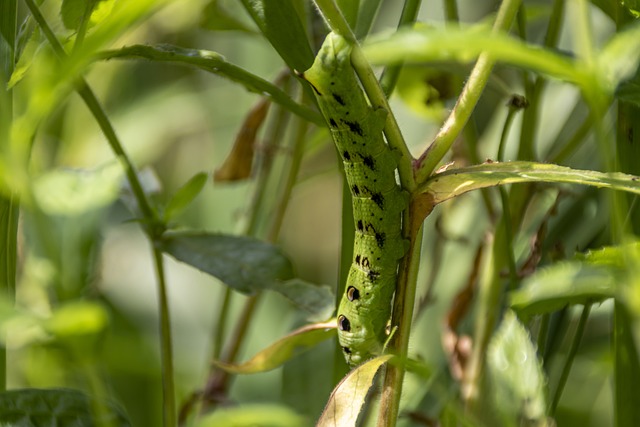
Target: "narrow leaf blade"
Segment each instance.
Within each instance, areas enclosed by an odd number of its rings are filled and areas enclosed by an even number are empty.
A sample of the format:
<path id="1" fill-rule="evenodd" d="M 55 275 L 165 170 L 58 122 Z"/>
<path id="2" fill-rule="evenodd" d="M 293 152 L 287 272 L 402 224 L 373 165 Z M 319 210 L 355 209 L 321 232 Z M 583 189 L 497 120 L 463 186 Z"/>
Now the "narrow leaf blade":
<path id="1" fill-rule="evenodd" d="M 165 221 L 168 221 L 174 218 L 188 206 L 202 190 L 207 180 L 207 174 L 202 171 L 191 178 L 176 192 L 167 205 L 165 212 Z"/>

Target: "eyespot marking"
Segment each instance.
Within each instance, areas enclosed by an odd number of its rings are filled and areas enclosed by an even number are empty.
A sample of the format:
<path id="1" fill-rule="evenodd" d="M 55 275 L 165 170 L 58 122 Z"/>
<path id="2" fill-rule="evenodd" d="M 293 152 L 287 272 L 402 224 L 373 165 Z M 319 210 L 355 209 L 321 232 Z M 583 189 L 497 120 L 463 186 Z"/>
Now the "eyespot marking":
<path id="1" fill-rule="evenodd" d="M 378 245 L 381 249 L 384 247 L 386 236 L 384 232 L 379 232 L 381 233 L 376 232 L 375 234 L 375 238 Z"/>
<path id="2" fill-rule="evenodd" d="M 344 100 L 343 99 L 340 95 L 336 93 L 332 93 L 332 95 L 335 101 L 342 106 L 344 106 L 346 105 Z"/>
<path id="3" fill-rule="evenodd" d="M 376 167 L 375 160 L 372 155 L 361 155 L 364 165 L 368 167 L 371 171 L 375 171 Z"/>
<path id="4" fill-rule="evenodd" d="M 347 297 L 350 301 L 354 301 L 360 299 L 360 293 L 357 288 L 353 286 L 349 286 L 346 293 Z"/>
<path id="5" fill-rule="evenodd" d="M 371 200 L 381 209 L 383 209 L 384 203 L 384 195 L 383 197 L 382 193 L 376 192 L 371 194 Z"/>
<path id="6" fill-rule="evenodd" d="M 351 157 L 348 151 L 344 150 L 346 151 L 343 151 L 343 158 L 348 161 L 352 160 L 351 159 Z"/>
<path id="7" fill-rule="evenodd" d="M 340 121 L 350 129 L 350 131 L 358 135 L 359 136 L 363 136 L 363 132 L 362 128 L 359 123 L 341 119 Z"/>
<path id="8" fill-rule="evenodd" d="M 337 122 L 332 118 L 330 118 L 329 121 L 330 126 L 335 128 L 336 126 L 337 128 Z"/>
<path id="9" fill-rule="evenodd" d="M 338 318 L 338 327 L 341 331 L 348 332 L 351 330 L 351 325 L 349 321 L 344 315 L 340 315 Z"/>

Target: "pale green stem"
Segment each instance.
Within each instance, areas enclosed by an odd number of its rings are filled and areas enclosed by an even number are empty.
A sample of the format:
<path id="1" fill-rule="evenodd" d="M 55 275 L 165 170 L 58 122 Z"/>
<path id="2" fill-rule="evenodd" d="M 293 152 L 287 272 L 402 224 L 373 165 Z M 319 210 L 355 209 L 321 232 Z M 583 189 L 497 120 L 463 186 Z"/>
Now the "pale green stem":
<path id="1" fill-rule="evenodd" d="M 415 167 L 416 181 L 419 185 L 429 177 L 444 157 L 467 123 L 486 85 L 495 62 L 488 54 L 482 53 L 479 57 L 460 95 L 456 104 L 430 146 L 416 162 Z M 499 10 L 493 28 L 493 33 L 508 30 L 511 26 L 520 5 L 520 0 L 503 0 Z"/>

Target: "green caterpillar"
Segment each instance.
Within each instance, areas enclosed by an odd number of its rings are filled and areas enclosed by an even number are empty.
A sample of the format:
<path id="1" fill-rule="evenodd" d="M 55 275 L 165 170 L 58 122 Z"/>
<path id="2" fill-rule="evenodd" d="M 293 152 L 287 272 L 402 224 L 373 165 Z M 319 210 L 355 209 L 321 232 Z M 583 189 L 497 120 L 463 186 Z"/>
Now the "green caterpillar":
<path id="1" fill-rule="evenodd" d="M 382 133 L 387 112 L 382 109 L 375 110 L 369 105 L 356 77 L 350 61 L 351 47 L 344 38 L 331 32 L 325 40 L 312 66 L 301 75 L 314 88 L 321 111 L 329 126 L 334 141 L 343 161 L 346 178 L 352 194 L 354 219 L 356 227 L 353 262 L 348 275 L 345 292 L 338 309 L 338 337 L 347 362 L 353 366 L 382 353 L 386 335 L 386 326 L 390 316 L 392 298 L 395 290 L 398 262 L 405 252 L 405 245 L 401 236 L 402 212 L 407 206 L 407 197 L 396 182 L 397 158 L 384 141 Z"/>

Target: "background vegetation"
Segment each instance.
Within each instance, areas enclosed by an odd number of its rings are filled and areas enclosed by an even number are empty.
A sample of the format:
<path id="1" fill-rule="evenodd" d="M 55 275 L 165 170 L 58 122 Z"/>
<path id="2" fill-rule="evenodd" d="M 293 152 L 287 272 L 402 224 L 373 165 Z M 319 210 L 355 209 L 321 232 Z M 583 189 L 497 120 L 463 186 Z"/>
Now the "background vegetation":
<path id="1" fill-rule="evenodd" d="M 0 328 L 2 332 L 0 423 L 21 426 L 60 425 L 164 426 L 289 425 L 394 425 L 640 425 L 638 340 L 640 336 L 640 248 L 633 237 L 640 231 L 640 183 L 640 50 L 639 3 L 598 0 L 391 2 L 366 0 L 322 1 L 217 0 L 3 0 L 0 4 L 0 238 Z M 368 75 L 369 63 L 353 61 L 373 103 L 385 105 L 384 92 L 403 135 L 385 128 L 388 141 L 419 160 L 400 163 L 399 178 L 412 197 L 406 231 L 416 244 L 402 266 L 393 324 L 398 326 L 389 353 L 349 373 L 337 346 L 332 316 L 351 257 L 351 209 L 334 149 L 308 87 L 290 72 L 306 70 L 329 29 L 348 35 L 351 27 L 363 46 L 355 51 L 381 71 L 381 87 Z"/>

